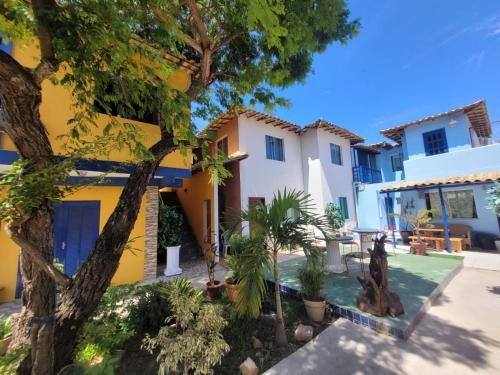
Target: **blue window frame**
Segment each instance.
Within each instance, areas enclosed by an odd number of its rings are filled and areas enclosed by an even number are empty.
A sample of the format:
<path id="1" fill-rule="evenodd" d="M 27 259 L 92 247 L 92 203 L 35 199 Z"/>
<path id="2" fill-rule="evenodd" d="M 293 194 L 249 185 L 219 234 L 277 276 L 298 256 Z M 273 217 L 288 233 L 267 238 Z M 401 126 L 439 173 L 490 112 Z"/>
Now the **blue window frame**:
<path id="1" fill-rule="evenodd" d="M 448 148 L 445 130 L 446 129 L 443 128 L 423 133 L 423 139 L 425 150 L 426 156 L 436 155 L 448 152 Z"/>
<path id="2" fill-rule="evenodd" d="M 347 198 L 345 197 L 338 197 L 337 200 L 337 205 L 341 212 L 344 219 L 348 219 L 349 217 L 348 209 Z"/>
<path id="3" fill-rule="evenodd" d="M 272 160 L 283 161 L 285 160 L 284 155 L 284 144 L 283 139 L 270 136 L 266 135 L 265 137 L 266 145 L 266 158 Z"/>
<path id="4" fill-rule="evenodd" d="M 330 146 L 331 156 L 331 162 L 334 164 L 338 165 L 342 165 L 342 159 L 341 150 L 341 146 L 336 144 L 332 144 L 331 142 Z"/>
<path id="5" fill-rule="evenodd" d="M 392 171 L 394 172 L 403 170 L 403 157 L 401 153 L 397 153 L 399 154 L 391 155 L 391 157 Z"/>
<path id="6" fill-rule="evenodd" d="M 7 43 L 4 41 L 2 35 L 0 35 L 0 50 L 1 50 L 9 54 L 10 56 L 12 53 L 13 45 L 12 41 L 10 41 Z"/>

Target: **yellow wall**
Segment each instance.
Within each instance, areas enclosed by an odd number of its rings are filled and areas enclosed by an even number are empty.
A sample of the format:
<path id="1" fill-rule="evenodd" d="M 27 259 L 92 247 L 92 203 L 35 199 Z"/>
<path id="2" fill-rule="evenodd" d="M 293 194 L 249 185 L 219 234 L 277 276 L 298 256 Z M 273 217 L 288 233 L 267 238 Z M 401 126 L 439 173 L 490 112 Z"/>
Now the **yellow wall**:
<path id="1" fill-rule="evenodd" d="M 204 212 L 203 207 L 204 201 L 209 200 L 211 201 L 211 219 L 212 225 L 215 221 L 214 210 L 214 203 L 213 185 L 210 183 L 209 172 L 200 172 L 195 174 L 190 178 L 184 180 L 184 187 L 176 189 L 177 195 L 181 203 L 183 209 L 188 219 L 189 223 L 200 246 L 202 246 L 204 237 L 204 218 L 203 216 Z"/>
<path id="2" fill-rule="evenodd" d="M 51 143 L 56 154 L 62 152 L 63 139 L 58 139 L 59 136 L 67 134 L 69 130 L 67 123 L 75 114 L 75 110 L 72 106 L 73 102 L 70 91 L 66 87 L 52 84 L 49 80 L 45 80 L 42 85 L 42 103 L 40 107 L 40 112 L 41 118 L 48 132 Z M 18 62 L 27 67 L 33 68 L 37 64 L 39 57 L 39 51 L 36 45 L 32 43 L 24 46 L 20 41 L 14 44 L 12 55 Z M 147 147 L 151 146 L 160 139 L 160 131 L 159 126 L 131 120 L 125 120 L 126 122 L 135 124 L 140 126 L 143 138 L 142 143 Z M 186 169 L 191 168 L 191 152 L 188 150 L 186 155 L 182 155 L 179 150 L 167 156 L 162 162 L 160 166 Z M 178 70 L 172 74 L 170 81 L 173 86 L 181 90 L 186 90 L 189 86 L 191 81 L 189 73 L 185 70 Z M 127 149 L 111 151 L 109 159 L 116 161 L 131 161 L 131 157 Z M 102 129 L 109 123 L 109 117 L 105 115 L 98 115 L 97 124 L 94 134 L 102 134 Z M 4 149 L 11 150 L 16 150 L 10 139 L 4 134 L 2 145 Z"/>
<path id="3" fill-rule="evenodd" d="M 134 228 L 131 233 L 130 238 L 135 240 L 130 244 L 132 248 L 136 248 L 140 250 L 133 252 L 126 250 L 122 256 L 119 267 L 112 281 L 113 284 L 130 283 L 143 280 L 144 272 L 144 252 L 145 220 L 145 199 L 144 197 Z M 0 287 L 4 288 L 0 293 L 0 302 L 9 301 L 14 299 L 16 286 L 18 263 L 19 249 L 15 243 L 8 237 L 2 225 L 0 232 Z M 74 200 L 100 200 L 100 217 L 99 228 L 101 231 L 107 220 L 113 211 L 115 207 L 123 187 L 89 187 L 68 196 L 64 199 L 69 201 Z"/>

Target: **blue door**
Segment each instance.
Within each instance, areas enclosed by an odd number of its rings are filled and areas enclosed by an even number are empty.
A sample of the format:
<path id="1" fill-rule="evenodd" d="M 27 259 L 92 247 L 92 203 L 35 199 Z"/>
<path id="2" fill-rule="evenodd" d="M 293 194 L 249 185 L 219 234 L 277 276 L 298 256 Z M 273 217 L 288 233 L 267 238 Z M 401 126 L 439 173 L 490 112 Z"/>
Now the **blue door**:
<path id="1" fill-rule="evenodd" d="M 396 229 L 395 226 L 395 217 L 391 215 L 394 214 L 393 198 L 391 197 L 385 197 L 386 212 L 388 216 L 388 221 L 391 227 L 387 229 Z"/>
<path id="2" fill-rule="evenodd" d="M 54 255 L 58 262 L 64 264 L 64 273 L 70 276 L 76 273 L 79 267 L 86 259 L 90 251 L 94 245 L 99 233 L 99 201 L 66 201 L 55 205 L 54 226 Z"/>

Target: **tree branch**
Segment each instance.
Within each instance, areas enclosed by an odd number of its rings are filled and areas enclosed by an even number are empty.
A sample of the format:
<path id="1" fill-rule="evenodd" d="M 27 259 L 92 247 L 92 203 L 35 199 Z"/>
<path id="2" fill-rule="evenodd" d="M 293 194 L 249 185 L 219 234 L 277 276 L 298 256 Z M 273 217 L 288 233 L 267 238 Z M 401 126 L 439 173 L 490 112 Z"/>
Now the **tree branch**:
<path id="1" fill-rule="evenodd" d="M 20 235 L 18 231 L 18 227 L 8 223 L 5 227 L 6 231 L 12 240 L 31 256 L 33 262 L 37 264 L 39 268 L 46 272 L 55 282 L 65 288 L 66 288 L 71 284 L 72 280 L 68 276 L 61 272 L 50 262 L 48 262 L 38 250 L 36 245 Z"/>
<path id="2" fill-rule="evenodd" d="M 160 8 L 155 8 L 154 11 L 158 18 L 166 24 L 168 28 L 172 29 L 176 35 L 184 41 L 188 45 L 194 49 L 201 54 L 203 53 L 202 48 L 198 42 L 190 36 L 185 33 L 178 28 L 174 25 L 166 14 Z"/>
<path id="3" fill-rule="evenodd" d="M 37 32 L 39 41 L 41 56 L 41 61 L 34 70 L 34 77 L 39 84 L 44 80 L 57 71 L 59 64 L 55 56 L 53 45 L 52 35 L 49 30 L 56 28 L 57 28 L 57 25 L 53 25 L 51 13 L 57 11 L 57 3 L 52 0 L 32 0 L 32 5 L 33 13 L 35 17 L 37 26 Z"/>
<path id="4" fill-rule="evenodd" d="M 227 45 L 237 38 L 249 32 L 245 30 L 241 30 L 243 31 L 240 31 L 230 35 L 222 41 L 221 42 L 220 44 L 216 44 L 212 49 L 213 52 L 217 51 L 226 45 Z"/>
<path id="5" fill-rule="evenodd" d="M 195 0 L 185 0 L 185 2 L 190 11 L 195 26 L 198 34 L 200 38 L 202 49 L 207 50 L 205 49 L 210 49 L 210 43 L 207 30 L 204 23 L 199 9 L 197 5 Z"/>

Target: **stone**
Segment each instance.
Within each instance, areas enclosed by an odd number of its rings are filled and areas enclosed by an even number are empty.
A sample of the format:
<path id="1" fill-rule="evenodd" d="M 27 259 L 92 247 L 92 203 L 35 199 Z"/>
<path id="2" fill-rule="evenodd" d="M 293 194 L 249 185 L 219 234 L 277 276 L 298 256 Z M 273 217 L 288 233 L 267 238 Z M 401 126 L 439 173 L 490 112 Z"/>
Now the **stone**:
<path id="1" fill-rule="evenodd" d="M 249 357 L 247 357 L 247 358 L 240 366 L 240 370 L 242 375 L 258 375 L 258 368 L 254 361 Z"/>
<path id="2" fill-rule="evenodd" d="M 295 340 L 298 341 L 302 342 L 306 342 L 311 340 L 313 336 L 314 330 L 312 326 L 308 325 L 299 324 L 296 329 L 295 332 Z"/>
<path id="3" fill-rule="evenodd" d="M 263 344 L 258 338 L 254 337 L 252 337 L 252 344 L 254 349 L 261 349 L 263 348 Z"/>

